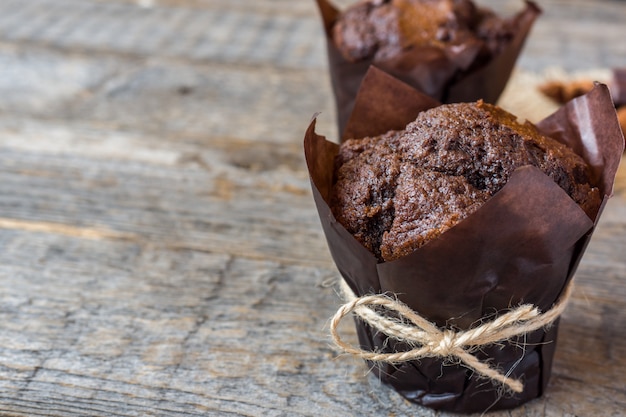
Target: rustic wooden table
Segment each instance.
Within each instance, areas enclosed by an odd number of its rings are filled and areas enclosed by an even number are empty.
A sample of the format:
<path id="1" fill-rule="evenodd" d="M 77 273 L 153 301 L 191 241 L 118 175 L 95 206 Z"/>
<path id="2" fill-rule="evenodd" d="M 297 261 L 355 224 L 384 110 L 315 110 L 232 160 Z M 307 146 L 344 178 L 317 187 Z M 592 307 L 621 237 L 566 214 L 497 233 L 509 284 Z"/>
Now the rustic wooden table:
<path id="1" fill-rule="evenodd" d="M 302 134 L 313 112 L 323 111 L 317 131 L 334 137 L 334 117 L 320 25 L 312 0 L 1 0 L 0 11 L 0 416 L 142 416 L 146 415 L 259 416 L 357 416 L 444 415 L 412 405 L 371 377 L 362 362 L 338 355 L 328 342 L 328 320 L 340 302 L 327 283 L 337 277 L 312 202 L 301 146 Z M 575 296 L 562 320 L 553 378 L 545 397 L 501 416 L 617 416 L 626 414 L 626 167 L 621 168 L 615 193 L 578 272 Z M 550 65 L 570 71 L 626 66 L 626 3 L 618 1 L 540 0 L 546 10 L 521 60 L 516 83 L 526 89 Z M 509 92 L 510 110 L 537 112 L 536 106 L 525 107 Z M 515 10 L 520 1 L 490 1 L 502 11 Z M 354 331 L 346 325 L 346 337 L 354 339 Z"/>

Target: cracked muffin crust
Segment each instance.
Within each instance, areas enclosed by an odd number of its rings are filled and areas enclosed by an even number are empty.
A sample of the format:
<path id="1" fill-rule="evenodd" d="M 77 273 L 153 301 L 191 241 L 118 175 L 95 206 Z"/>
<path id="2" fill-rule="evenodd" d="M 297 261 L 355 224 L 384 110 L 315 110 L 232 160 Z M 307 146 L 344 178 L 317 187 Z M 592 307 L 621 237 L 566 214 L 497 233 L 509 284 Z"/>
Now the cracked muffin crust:
<path id="1" fill-rule="evenodd" d="M 402 131 L 392 131 L 379 136 L 344 141 L 335 160 L 335 179 L 330 206 L 338 221 L 381 261 L 391 261 L 408 254 L 440 235 L 467 217 L 504 186 L 515 169 L 527 165 L 535 166 L 551 178 L 589 215 L 597 209 L 601 201 L 599 190 L 590 184 L 590 171 L 585 161 L 566 146 L 551 138 L 541 135 L 531 123 L 518 123 L 516 117 L 496 106 L 479 102 L 443 105 L 423 112 Z"/>

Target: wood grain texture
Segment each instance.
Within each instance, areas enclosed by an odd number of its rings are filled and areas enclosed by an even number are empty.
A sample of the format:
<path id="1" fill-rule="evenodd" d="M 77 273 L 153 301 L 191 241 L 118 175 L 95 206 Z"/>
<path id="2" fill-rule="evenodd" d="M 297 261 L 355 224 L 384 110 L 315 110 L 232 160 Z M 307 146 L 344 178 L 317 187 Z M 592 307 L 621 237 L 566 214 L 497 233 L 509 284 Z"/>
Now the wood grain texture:
<path id="1" fill-rule="evenodd" d="M 322 45 L 311 46 L 319 29 L 314 2 L 197 0 L 130 1 L 122 0 L 34 0 L 25 6 L 19 0 L 0 2 L 0 403 L 1 416 L 446 416 L 408 403 L 375 379 L 361 361 L 339 355 L 330 345 L 327 322 L 340 302 L 330 284 L 337 277 L 315 211 L 301 149 L 302 136 L 313 112 L 322 111 L 317 130 L 333 138 L 335 120 Z M 626 405 L 626 165 L 622 164 L 614 193 L 577 275 L 574 299 L 562 319 L 553 379 L 545 396 L 520 408 L 493 416 L 621 416 Z M 520 70 L 502 103 L 529 119 L 549 112 L 549 104 L 529 106 L 518 97 L 543 75 Z M 226 48 L 235 32 L 230 25 L 247 23 L 252 26 L 236 42 L 252 42 L 257 34 L 263 34 L 256 54 Z M 548 19 L 576 18 L 576 4 L 547 1 Z M 586 22 L 587 28 L 614 14 L 615 2 L 594 2 L 599 17 Z M 137 16 L 136 25 L 120 36 L 115 16 Z M 342 331 L 347 340 L 356 340 L 355 330 L 346 322 Z M 543 62 L 543 54 L 525 57 L 530 68 Z M 218 25 L 202 25 L 217 15 L 229 17 Z M 564 61 L 575 62 L 570 52 L 563 48 Z M 214 40 L 214 49 L 206 49 L 203 39 Z M 156 33 L 153 40 L 141 34 Z"/>

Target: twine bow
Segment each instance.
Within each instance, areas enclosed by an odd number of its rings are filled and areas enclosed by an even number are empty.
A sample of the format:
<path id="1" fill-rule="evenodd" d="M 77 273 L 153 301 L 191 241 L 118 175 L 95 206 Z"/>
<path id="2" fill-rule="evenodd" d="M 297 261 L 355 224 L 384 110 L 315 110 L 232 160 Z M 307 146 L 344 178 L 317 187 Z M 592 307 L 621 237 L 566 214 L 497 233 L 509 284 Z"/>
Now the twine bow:
<path id="1" fill-rule="evenodd" d="M 519 393 L 523 391 L 522 381 L 510 377 L 476 358 L 471 352 L 478 347 L 490 345 L 529 333 L 552 324 L 564 311 L 572 292 L 573 285 L 569 284 L 560 298 L 551 309 L 543 313 L 535 306 L 528 304 L 522 305 L 490 321 L 468 330 L 458 331 L 450 329 L 441 329 L 414 311 L 405 304 L 386 295 L 369 295 L 358 298 L 342 279 L 342 289 L 346 303 L 340 307 L 330 322 L 330 330 L 334 343 L 343 351 L 369 361 L 395 364 L 428 357 L 449 358 L 457 359 L 468 368 L 485 377 L 508 386 L 512 391 Z M 407 351 L 388 353 L 362 350 L 344 342 L 339 336 L 337 328 L 342 319 L 353 312 L 376 330 L 399 341 L 406 343 L 413 348 Z M 375 306 L 380 306 L 389 311 L 397 313 L 397 317 L 390 317 L 372 309 Z"/>

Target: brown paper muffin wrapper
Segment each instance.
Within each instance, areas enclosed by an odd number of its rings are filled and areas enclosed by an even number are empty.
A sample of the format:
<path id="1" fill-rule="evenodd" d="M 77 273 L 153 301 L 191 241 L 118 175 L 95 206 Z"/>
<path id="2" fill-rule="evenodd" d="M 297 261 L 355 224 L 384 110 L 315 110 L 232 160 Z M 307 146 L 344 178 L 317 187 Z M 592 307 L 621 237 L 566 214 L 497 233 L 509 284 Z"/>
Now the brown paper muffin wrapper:
<path id="1" fill-rule="evenodd" d="M 506 185 L 471 216 L 413 253 L 395 261 L 381 263 L 334 218 L 329 205 L 333 179 L 333 165 L 338 146 L 315 133 L 315 119 L 311 122 L 304 139 L 304 148 L 315 201 L 331 254 L 341 275 L 357 296 L 390 292 L 418 313 L 438 325 L 466 329 L 478 321 L 521 303 L 532 303 L 545 312 L 553 305 L 573 276 L 606 201 L 612 193 L 614 178 L 625 146 L 607 87 L 599 83 L 591 92 L 570 102 L 538 125 L 541 132 L 568 145 L 588 162 L 592 169 L 593 181 L 605 198 L 594 219 L 590 219 L 561 188 L 537 168 L 526 165 L 515 171 Z M 369 363 L 376 375 L 410 401 L 436 409 L 458 412 L 473 412 L 514 407 L 539 396 L 544 392 L 549 379 L 558 327 L 554 324 L 548 331 L 540 330 L 519 338 L 480 350 L 474 355 L 525 383 L 521 394 L 510 394 L 458 364 L 450 364 L 431 358 L 394 365 Z M 392 129 L 404 128 L 419 112 L 437 105 L 433 100 L 381 71 L 372 68 L 365 79 L 347 129 L 358 137 L 377 135 Z M 402 344 L 375 332 L 357 318 L 357 327 L 361 348 L 390 353 L 407 348 Z"/>
<path id="2" fill-rule="evenodd" d="M 354 101 L 364 76 L 370 66 L 374 65 L 442 103 L 465 102 L 481 99 L 490 103 L 495 103 L 504 89 L 532 26 L 541 11 L 535 3 L 527 0 L 526 8 L 513 18 L 515 34 L 509 45 L 499 54 L 477 68 L 473 61 L 468 62 L 468 51 L 449 50 L 444 53 L 434 50 L 411 51 L 387 61 L 374 63 L 373 58 L 350 63 L 343 57 L 335 45 L 332 36 L 332 28 L 340 13 L 338 9 L 328 0 L 317 0 L 326 33 L 329 70 L 337 109 L 338 127 L 340 135 L 344 132 L 345 125 L 354 107 Z"/>

